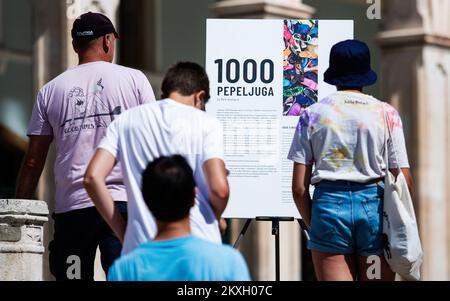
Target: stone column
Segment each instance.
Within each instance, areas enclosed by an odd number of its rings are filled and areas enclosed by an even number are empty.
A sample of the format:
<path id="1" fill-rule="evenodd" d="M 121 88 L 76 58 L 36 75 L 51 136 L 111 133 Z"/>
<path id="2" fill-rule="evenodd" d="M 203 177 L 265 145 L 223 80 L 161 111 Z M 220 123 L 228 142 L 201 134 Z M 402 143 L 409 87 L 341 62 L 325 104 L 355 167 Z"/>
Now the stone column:
<path id="1" fill-rule="evenodd" d="M 283 19 L 306 19 L 311 18 L 315 10 L 310 6 L 303 4 L 301 0 L 226 0 L 218 2 L 211 7 L 212 12 L 218 17 L 225 18 L 270 19 L 278 18 Z M 253 222 L 241 244 L 240 249 L 245 257 L 252 273 L 254 280 L 275 280 L 275 239 L 271 234 L 272 226 L 270 222 Z M 291 281 L 300 280 L 301 276 L 301 239 L 300 228 L 297 222 L 280 222 L 280 278 L 284 281 L 289 280 Z M 234 242 L 238 235 L 245 221 L 233 220 L 231 240 Z"/>
<path id="2" fill-rule="evenodd" d="M 66 21 L 66 36 L 65 34 L 68 55 L 67 58 L 67 62 L 66 62 L 68 66 L 74 66 L 78 64 L 78 57 L 72 49 L 71 43 L 72 39 L 70 33 L 72 25 L 76 18 L 82 14 L 90 11 L 95 12 L 101 13 L 107 16 L 113 23 L 117 30 L 119 30 L 118 17 L 118 11 L 120 0 L 68 0 L 66 6 L 65 11 Z M 115 58 L 116 58 L 120 55 L 117 50 Z M 118 51 L 119 47 L 116 47 Z"/>
<path id="3" fill-rule="evenodd" d="M 47 82 L 58 75 L 66 68 L 67 44 L 64 38 L 67 29 L 65 21 L 65 11 L 66 5 L 65 1 L 43 0 L 38 1 L 31 1 L 33 18 L 32 26 L 32 33 L 33 53 L 32 57 L 33 67 L 33 90 L 35 96 L 38 90 Z M 53 163 L 56 157 L 54 147 L 52 146 L 47 157 L 47 163 L 42 174 L 37 191 L 37 198 L 48 202 L 49 211 L 53 213 L 55 189 L 53 170 Z M 49 271 L 48 256 L 47 248 L 49 243 L 53 236 L 53 223 L 52 220 L 44 226 L 44 246 L 46 249 L 43 262 L 44 276 L 44 280 L 51 280 L 52 277 Z M 31 100 L 33 106 L 35 99 Z"/>
<path id="4" fill-rule="evenodd" d="M 450 160 L 448 155 L 450 150 L 450 2 L 446 0 L 390 0 L 383 3 L 383 30 L 378 39 L 382 49 L 382 80 L 383 98 L 398 108 L 403 119 L 410 161 L 415 181 L 416 193 L 415 204 L 424 251 L 423 280 L 450 280 L 450 274 L 450 231 L 449 227 L 450 193 Z"/>
<path id="5" fill-rule="evenodd" d="M 46 203 L 42 201 L 20 200 L 0 200 L 0 281 L 36 281 L 43 280 L 43 255 L 44 251 L 43 240 L 43 226 L 47 219 L 48 211 Z"/>

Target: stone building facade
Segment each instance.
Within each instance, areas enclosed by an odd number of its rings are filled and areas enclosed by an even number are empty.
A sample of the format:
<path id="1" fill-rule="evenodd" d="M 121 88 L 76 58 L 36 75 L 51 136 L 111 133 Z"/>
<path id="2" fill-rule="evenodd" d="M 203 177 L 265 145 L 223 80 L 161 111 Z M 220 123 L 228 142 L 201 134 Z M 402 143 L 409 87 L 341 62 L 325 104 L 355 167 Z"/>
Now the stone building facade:
<path id="1" fill-rule="evenodd" d="M 209 17 L 232 18 L 292 18 L 355 19 L 355 37 L 367 41 L 372 49 L 375 69 L 380 72 L 380 82 L 368 92 L 390 102 L 399 109 L 404 121 L 408 149 L 417 191 L 415 202 L 425 255 L 422 276 L 427 280 L 450 280 L 450 186 L 448 182 L 450 169 L 450 98 L 450 3 L 446 0 L 383 0 L 381 20 L 368 20 L 365 13 L 369 5 L 365 0 L 191 0 L 67 0 L 20 0 L 14 1 L 0 0 L 0 154 L 2 166 L 8 166 L 1 176 L 0 199 L 12 199 L 11 186 L 27 144 L 25 132 L 36 92 L 45 83 L 67 68 L 77 63 L 71 44 L 69 32 L 73 20 L 80 14 L 90 10 L 103 12 L 113 19 L 123 37 L 117 57 L 119 63 L 142 69 L 149 77 L 157 95 L 162 75 L 169 65 L 180 59 L 187 59 L 204 63 L 205 19 Z M 22 202 L 1 200 L 0 205 L 0 262 L 14 239 L 18 243 L 30 244 L 29 227 L 42 227 L 44 210 L 39 202 L 32 211 L 26 211 Z M 274 252 L 270 224 L 254 223 L 240 248 L 247 260 L 255 280 L 274 280 Z M 311 279 L 310 261 L 304 248 L 298 226 L 292 223 L 284 223 L 281 227 L 281 280 Z M 41 179 L 36 199 L 47 200 L 48 210 L 52 212 L 54 189 L 51 160 L 55 155 L 50 151 L 48 163 Z M 34 255 L 42 252 L 51 238 L 51 220 L 46 224 L 42 239 L 38 240 Z M 23 224 L 12 222 L 11 215 L 37 215 L 39 221 L 37 226 L 26 220 Z M 44 273 L 37 278 L 50 279 L 46 253 L 42 262 L 30 260 L 37 267 L 35 274 L 43 267 Z M 230 242 L 235 239 L 242 225 L 241 221 L 232 221 Z M 18 214 L 10 214 L 15 207 Z"/>

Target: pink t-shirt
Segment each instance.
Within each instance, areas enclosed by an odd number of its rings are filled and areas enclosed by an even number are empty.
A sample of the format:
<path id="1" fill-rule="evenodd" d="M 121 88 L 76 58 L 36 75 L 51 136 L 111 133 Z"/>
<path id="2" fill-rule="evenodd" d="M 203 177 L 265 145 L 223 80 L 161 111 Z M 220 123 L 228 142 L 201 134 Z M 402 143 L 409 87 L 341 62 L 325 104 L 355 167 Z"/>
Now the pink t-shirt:
<path id="1" fill-rule="evenodd" d="M 105 134 L 108 126 L 115 118 L 127 109 L 155 100 L 154 93 L 145 75 L 140 71 L 118 65 L 100 61 L 81 65 L 70 69 L 58 76 L 47 84 L 39 91 L 27 132 L 27 136 L 52 135 L 56 144 L 57 155 L 54 168 L 56 187 L 56 200 L 55 213 L 61 213 L 94 206 L 83 186 L 83 179 L 87 166 L 95 151 L 97 146 Z M 107 186 L 115 201 L 128 201 L 119 164 L 116 166 L 107 180 Z"/>

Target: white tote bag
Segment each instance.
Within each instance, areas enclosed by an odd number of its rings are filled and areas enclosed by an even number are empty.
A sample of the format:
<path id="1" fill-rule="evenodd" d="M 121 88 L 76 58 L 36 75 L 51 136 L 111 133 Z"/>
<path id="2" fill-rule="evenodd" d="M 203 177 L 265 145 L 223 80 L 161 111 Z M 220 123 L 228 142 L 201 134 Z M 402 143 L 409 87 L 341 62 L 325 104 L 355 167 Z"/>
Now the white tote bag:
<path id="1" fill-rule="evenodd" d="M 398 159 L 395 145 L 387 118 L 386 110 L 384 111 L 385 119 L 385 124 L 388 135 L 385 135 L 385 159 L 386 169 L 383 216 L 383 234 L 386 240 L 386 244 L 384 252 L 385 257 L 391 269 L 405 280 L 414 281 L 420 280 L 420 269 L 422 262 L 423 253 L 416 220 L 413 204 L 406 180 L 400 168 L 397 180 L 389 170 L 389 160 L 387 143 L 390 136 L 392 143 L 397 163 Z"/>

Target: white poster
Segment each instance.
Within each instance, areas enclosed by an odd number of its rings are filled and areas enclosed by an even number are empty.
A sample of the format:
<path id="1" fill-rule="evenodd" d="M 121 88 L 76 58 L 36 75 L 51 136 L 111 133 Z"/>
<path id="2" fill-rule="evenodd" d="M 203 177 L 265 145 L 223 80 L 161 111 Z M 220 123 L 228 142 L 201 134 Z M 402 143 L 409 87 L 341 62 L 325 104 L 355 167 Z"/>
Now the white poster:
<path id="1" fill-rule="evenodd" d="M 230 172 L 229 179 L 231 192 L 230 199 L 223 217 L 230 218 L 280 217 L 300 217 L 292 198 L 291 187 L 293 163 L 287 157 L 299 116 L 304 109 L 326 96 L 334 92 L 335 88 L 323 82 L 323 74 L 328 67 L 329 55 L 332 45 L 340 41 L 353 38 L 353 21 L 341 20 L 247 20 L 211 19 L 207 21 L 207 44 L 206 67 L 211 83 L 211 98 L 207 106 L 208 113 L 215 115 L 222 123 L 224 134 L 225 159 L 227 168 Z"/>

